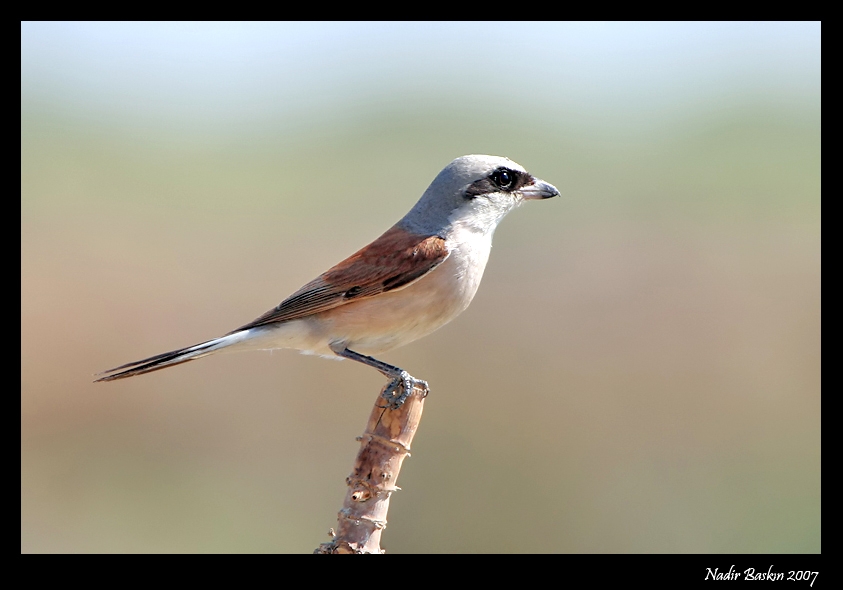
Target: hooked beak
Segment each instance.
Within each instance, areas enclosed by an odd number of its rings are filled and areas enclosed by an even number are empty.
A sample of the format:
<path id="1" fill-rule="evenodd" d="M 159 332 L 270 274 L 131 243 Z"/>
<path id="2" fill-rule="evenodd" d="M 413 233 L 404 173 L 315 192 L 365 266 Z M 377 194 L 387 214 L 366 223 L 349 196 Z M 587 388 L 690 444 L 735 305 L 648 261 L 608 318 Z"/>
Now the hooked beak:
<path id="1" fill-rule="evenodd" d="M 552 185 L 537 178 L 532 184 L 526 186 L 520 190 L 520 192 L 524 199 L 535 200 L 551 198 L 560 194 L 558 190 Z"/>

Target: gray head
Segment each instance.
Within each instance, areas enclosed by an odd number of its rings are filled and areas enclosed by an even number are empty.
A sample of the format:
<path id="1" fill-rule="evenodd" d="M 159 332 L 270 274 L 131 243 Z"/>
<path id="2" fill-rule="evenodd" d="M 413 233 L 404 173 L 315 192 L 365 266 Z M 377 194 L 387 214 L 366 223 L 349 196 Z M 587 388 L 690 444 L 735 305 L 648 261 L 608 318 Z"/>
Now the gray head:
<path id="1" fill-rule="evenodd" d="M 467 155 L 454 160 L 440 172 L 416 204 L 400 223 L 403 227 L 416 233 L 444 235 L 458 227 L 486 234 L 491 233 L 506 214 L 525 200 L 549 198 L 560 194 L 555 187 L 534 177 L 518 164 L 504 157 L 481 155 Z"/>

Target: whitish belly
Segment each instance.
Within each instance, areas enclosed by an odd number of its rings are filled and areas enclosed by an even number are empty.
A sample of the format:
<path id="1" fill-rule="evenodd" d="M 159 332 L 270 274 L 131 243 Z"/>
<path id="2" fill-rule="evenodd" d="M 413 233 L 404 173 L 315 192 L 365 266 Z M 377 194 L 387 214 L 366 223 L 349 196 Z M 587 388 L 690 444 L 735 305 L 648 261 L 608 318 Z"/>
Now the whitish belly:
<path id="1" fill-rule="evenodd" d="M 330 352 L 329 346 L 333 342 L 344 342 L 349 349 L 365 354 L 376 354 L 409 343 L 430 333 L 452 320 L 468 306 L 477 291 L 488 256 L 488 251 L 473 259 L 455 251 L 438 267 L 414 283 L 405 288 L 341 306 L 305 320 L 312 331 L 312 341 L 318 341 Z M 311 351 L 324 354 L 324 349 Z"/>
<path id="2" fill-rule="evenodd" d="M 462 242 L 463 248 L 454 250 L 442 264 L 420 279 L 404 288 L 346 304 L 312 316 L 269 326 L 255 328 L 249 338 L 231 349 L 265 349 L 288 348 L 337 358 L 330 347 L 337 342 L 361 354 L 374 355 L 407 344 L 428 334 L 449 322 L 466 309 L 475 295 L 484 271 L 491 247 L 491 236 L 483 236 L 471 243 L 472 249 Z"/>

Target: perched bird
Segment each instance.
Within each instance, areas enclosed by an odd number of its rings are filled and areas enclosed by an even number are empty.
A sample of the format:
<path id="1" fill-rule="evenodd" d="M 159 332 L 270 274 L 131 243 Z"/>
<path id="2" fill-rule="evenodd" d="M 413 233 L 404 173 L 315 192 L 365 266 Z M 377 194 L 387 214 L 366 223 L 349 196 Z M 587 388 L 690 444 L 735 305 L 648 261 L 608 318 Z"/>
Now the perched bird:
<path id="1" fill-rule="evenodd" d="M 417 385 L 427 392 L 428 383 L 371 356 L 411 342 L 443 326 L 465 310 L 475 295 L 489 257 L 494 230 L 505 215 L 525 200 L 552 198 L 560 193 L 554 186 L 532 176 L 518 164 L 506 158 L 486 155 L 469 155 L 455 159 L 440 172 L 412 209 L 397 223 L 377 239 L 310 282 L 262 316 L 222 337 L 120 366 L 103 373 L 97 381 L 111 381 L 154 371 L 223 351 L 259 349 L 295 349 L 309 353 L 351 359 L 373 367 L 391 380 L 382 394 L 392 408 L 399 407 Z"/>

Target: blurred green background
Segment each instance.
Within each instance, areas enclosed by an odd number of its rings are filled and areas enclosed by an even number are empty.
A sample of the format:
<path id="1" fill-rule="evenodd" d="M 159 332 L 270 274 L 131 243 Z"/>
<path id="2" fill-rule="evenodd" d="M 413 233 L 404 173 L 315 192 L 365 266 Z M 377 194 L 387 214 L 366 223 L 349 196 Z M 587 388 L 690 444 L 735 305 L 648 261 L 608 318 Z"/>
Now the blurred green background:
<path id="1" fill-rule="evenodd" d="M 360 433 L 384 379 L 370 368 L 282 351 L 213 357 L 126 381 L 93 385 L 93 372 L 220 335 L 258 316 L 312 278 L 380 234 L 411 207 L 440 169 L 457 156 L 475 152 L 508 156 L 560 189 L 562 198 L 525 205 L 502 222 L 479 294 L 463 316 L 421 341 L 382 356 L 432 384 L 423 421 L 398 483 L 382 545 L 390 552 L 820 552 L 821 27 L 819 23 L 347 23 L 21 23 L 21 552 L 311 552 L 335 524 Z"/>

